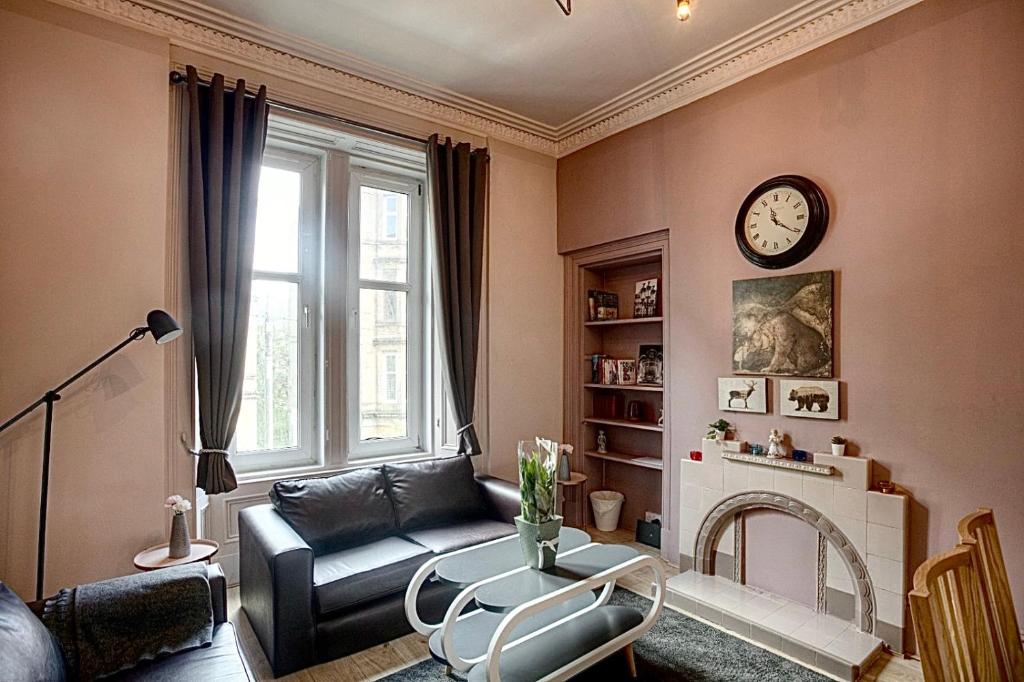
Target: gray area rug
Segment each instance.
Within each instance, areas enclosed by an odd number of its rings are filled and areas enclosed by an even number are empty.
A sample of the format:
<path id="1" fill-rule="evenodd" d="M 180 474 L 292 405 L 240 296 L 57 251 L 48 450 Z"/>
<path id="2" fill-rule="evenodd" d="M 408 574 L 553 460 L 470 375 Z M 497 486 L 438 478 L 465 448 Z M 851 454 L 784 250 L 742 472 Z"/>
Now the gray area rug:
<path id="1" fill-rule="evenodd" d="M 652 629 L 634 644 L 634 653 L 638 671 L 638 679 L 643 682 L 658 682 L 666 680 L 694 682 L 828 682 L 828 678 L 666 607 Z M 433 660 L 428 660 L 399 671 L 383 679 L 389 682 L 451 682 L 452 678 L 445 676 L 443 666 Z M 629 679 L 624 658 L 621 654 L 614 654 L 573 679 L 578 682 L 604 682 Z M 643 610 L 648 609 L 651 601 L 625 589 L 616 589 L 609 603 L 633 606 Z"/>

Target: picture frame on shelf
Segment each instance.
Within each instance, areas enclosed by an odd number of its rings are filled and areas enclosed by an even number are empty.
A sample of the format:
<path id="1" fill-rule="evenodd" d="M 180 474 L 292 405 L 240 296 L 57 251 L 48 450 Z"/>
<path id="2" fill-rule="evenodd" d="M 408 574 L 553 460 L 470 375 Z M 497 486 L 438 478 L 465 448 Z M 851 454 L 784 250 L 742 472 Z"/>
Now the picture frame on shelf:
<path id="1" fill-rule="evenodd" d="M 637 378 L 636 383 L 640 385 L 657 386 L 664 386 L 664 360 L 662 344 L 639 344 L 637 360 Z"/>
<path id="2" fill-rule="evenodd" d="M 658 310 L 658 299 L 659 281 L 656 277 L 651 279 L 640 280 L 635 283 L 634 307 L 633 318 L 643 318 L 656 317 Z"/>
<path id="3" fill-rule="evenodd" d="M 588 315 L 590 321 L 606 321 L 618 319 L 618 297 L 617 293 L 598 290 L 588 290 Z"/>
<path id="4" fill-rule="evenodd" d="M 840 382 L 836 380 L 787 379 L 780 381 L 780 413 L 784 416 L 815 419 L 840 420 Z"/>
<path id="5" fill-rule="evenodd" d="M 768 380 L 763 377 L 719 377 L 718 382 L 718 406 L 720 410 L 726 411 L 768 414 Z"/>

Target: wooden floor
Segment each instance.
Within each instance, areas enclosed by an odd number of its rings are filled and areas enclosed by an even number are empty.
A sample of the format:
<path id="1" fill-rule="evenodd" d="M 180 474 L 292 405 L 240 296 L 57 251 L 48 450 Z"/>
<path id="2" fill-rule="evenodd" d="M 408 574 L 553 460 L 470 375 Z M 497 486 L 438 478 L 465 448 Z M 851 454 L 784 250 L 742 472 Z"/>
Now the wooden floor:
<path id="1" fill-rule="evenodd" d="M 411 634 L 353 655 L 301 671 L 279 679 L 300 682 L 359 682 L 379 679 L 410 665 L 430 658 L 425 637 L 418 634 Z M 274 679 L 266 659 L 244 613 L 240 608 L 238 587 L 228 589 L 229 620 L 235 624 L 241 640 L 242 648 L 253 672 L 260 681 Z M 885 654 L 861 680 L 865 682 L 921 682 L 923 678 L 919 662 Z M 596 542 L 625 544 L 652 556 L 660 556 L 657 550 L 633 541 L 631 532 L 622 530 L 606 533 L 592 528 L 587 530 Z M 649 584 L 641 577 L 630 577 L 618 583 L 625 588 L 649 597 Z M 665 563 L 666 578 L 677 574 L 678 570 Z"/>

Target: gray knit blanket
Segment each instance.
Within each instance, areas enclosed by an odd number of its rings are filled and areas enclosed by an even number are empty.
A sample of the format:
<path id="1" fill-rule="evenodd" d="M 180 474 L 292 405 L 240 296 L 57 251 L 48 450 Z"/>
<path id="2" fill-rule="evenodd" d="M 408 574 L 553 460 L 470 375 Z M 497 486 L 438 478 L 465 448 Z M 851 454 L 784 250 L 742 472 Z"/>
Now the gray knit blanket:
<path id="1" fill-rule="evenodd" d="M 210 589 L 205 564 L 190 564 L 102 581 L 60 591 L 56 597 L 46 601 L 42 620 L 59 640 L 64 653 L 70 679 L 91 680 L 111 675 L 144 661 L 209 644 L 213 635 L 213 614 Z"/>

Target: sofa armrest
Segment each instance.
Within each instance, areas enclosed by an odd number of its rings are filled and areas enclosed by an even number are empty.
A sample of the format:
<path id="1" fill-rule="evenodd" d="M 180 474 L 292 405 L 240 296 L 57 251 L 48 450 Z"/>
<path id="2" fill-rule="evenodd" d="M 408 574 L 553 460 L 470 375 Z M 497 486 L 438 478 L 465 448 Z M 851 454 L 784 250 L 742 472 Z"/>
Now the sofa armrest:
<path id="1" fill-rule="evenodd" d="M 221 565 L 216 563 L 207 564 L 207 576 L 210 587 L 214 624 L 218 625 L 228 622 L 226 588 L 227 590 L 226 578 Z"/>
<path id="2" fill-rule="evenodd" d="M 240 586 L 242 606 L 276 676 L 280 676 L 312 665 L 315 661 L 315 627 L 313 593 L 313 551 L 271 504 L 267 504 L 245 508 L 239 514 Z"/>
<path id="3" fill-rule="evenodd" d="M 514 517 L 521 513 L 520 493 L 518 485 L 498 478 L 486 475 L 477 475 L 476 478 L 489 511 L 492 518 L 509 523 L 514 523 Z"/>

